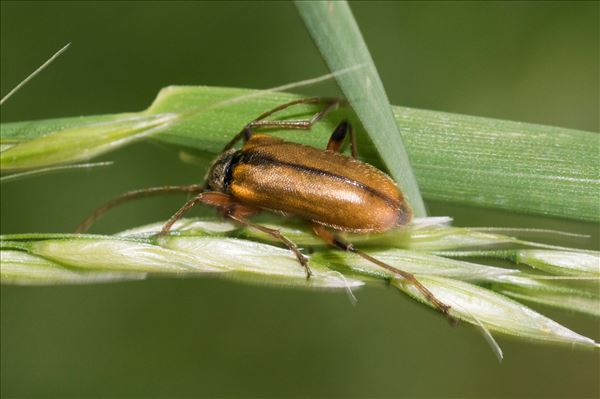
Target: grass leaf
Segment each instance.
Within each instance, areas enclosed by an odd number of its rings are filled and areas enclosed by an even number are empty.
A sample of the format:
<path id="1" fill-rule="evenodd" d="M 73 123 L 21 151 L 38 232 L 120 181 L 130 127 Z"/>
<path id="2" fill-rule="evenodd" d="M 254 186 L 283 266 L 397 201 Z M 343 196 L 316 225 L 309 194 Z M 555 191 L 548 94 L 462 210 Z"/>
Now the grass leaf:
<path id="1" fill-rule="evenodd" d="M 351 73 L 336 77 L 337 82 L 371 138 L 389 171 L 406 195 L 415 215 L 419 217 L 426 216 L 426 209 L 407 153 L 398 130 L 390 104 L 372 58 L 348 4 L 346 1 L 296 1 L 296 5 L 307 27 L 331 71 L 342 70 L 357 65 L 366 66 Z"/>

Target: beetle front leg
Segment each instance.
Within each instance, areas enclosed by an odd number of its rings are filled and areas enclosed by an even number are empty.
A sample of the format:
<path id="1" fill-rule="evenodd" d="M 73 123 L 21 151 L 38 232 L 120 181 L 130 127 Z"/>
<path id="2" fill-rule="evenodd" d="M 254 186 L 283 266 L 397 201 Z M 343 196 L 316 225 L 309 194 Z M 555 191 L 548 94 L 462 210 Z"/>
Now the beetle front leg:
<path id="1" fill-rule="evenodd" d="M 172 226 L 197 204 L 202 203 L 214 207 L 218 209 L 225 210 L 234 206 L 237 205 L 233 199 L 229 195 L 219 192 L 202 192 L 184 204 L 164 225 L 161 230 L 160 235 L 165 235 L 171 230 Z M 240 210 L 242 214 L 247 215 L 258 212 L 255 208 L 251 208 L 244 206 L 244 211 Z"/>

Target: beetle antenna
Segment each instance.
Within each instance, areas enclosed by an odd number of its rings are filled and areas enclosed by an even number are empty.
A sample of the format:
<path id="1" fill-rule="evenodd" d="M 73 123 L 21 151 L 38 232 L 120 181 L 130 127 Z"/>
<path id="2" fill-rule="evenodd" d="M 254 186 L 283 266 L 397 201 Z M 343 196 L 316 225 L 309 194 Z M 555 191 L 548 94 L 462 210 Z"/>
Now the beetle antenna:
<path id="1" fill-rule="evenodd" d="M 79 225 L 76 229 L 74 233 L 83 233 L 89 229 L 94 222 L 98 220 L 114 207 L 130 201 L 152 196 L 181 193 L 199 193 L 203 191 L 203 186 L 192 184 L 193 185 L 177 186 L 162 186 L 130 191 L 116 197 L 108 201 L 89 214 Z"/>

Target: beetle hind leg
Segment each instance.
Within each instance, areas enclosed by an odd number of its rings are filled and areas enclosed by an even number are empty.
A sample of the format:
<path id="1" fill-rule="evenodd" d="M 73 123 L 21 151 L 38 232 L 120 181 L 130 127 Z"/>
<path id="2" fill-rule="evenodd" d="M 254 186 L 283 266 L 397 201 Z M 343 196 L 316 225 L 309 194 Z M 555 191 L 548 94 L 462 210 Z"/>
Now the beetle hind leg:
<path id="1" fill-rule="evenodd" d="M 340 249 L 350 252 L 355 253 L 361 257 L 403 278 L 418 289 L 428 302 L 432 304 L 443 314 L 448 317 L 451 321 L 455 321 L 449 313 L 451 307 L 437 299 L 434 294 L 421 283 L 418 280 L 413 274 L 393 267 L 373 257 L 364 252 L 357 249 L 350 243 L 338 237 L 324 227 L 313 223 L 313 232 L 329 244 Z"/>

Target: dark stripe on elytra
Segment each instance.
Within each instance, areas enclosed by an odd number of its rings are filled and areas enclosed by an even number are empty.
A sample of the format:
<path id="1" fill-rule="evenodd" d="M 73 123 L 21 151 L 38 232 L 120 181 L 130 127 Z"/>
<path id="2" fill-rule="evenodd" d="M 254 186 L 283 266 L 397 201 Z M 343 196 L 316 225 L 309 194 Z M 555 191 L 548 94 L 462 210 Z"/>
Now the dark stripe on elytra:
<path id="1" fill-rule="evenodd" d="M 364 184 L 346 177 L 316 168 L 303 165 L 286 162 L 270 157 L 258 152 L 249 151 L 247 152 L 242 152 L 240 158 L 236 162 L 237 165 L 244 164 L 260 166 L 262 165 L 269 166 L 279 166 L 288 167 L 300 172 L 304 172 L 332 178 L 355 186 L 366 191 L 383 200 L 389 205 L 395 208 L 399 208 L 400 204 L 382 193 Z"/>
<path id="2" fill-rule="evenodd" d="M 226 194 L 229 190 L 229 187 L 233 178 L 233 171 L 235 167 L 240 161 L 242 157 L 242 151 L 238 150 L 238 151 L 234 152 L 231 158 L 225 169 L 223 185 L 223 189 Z"/>

